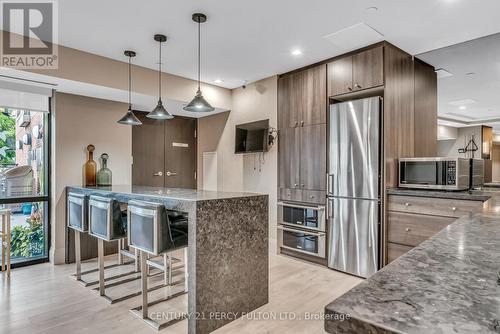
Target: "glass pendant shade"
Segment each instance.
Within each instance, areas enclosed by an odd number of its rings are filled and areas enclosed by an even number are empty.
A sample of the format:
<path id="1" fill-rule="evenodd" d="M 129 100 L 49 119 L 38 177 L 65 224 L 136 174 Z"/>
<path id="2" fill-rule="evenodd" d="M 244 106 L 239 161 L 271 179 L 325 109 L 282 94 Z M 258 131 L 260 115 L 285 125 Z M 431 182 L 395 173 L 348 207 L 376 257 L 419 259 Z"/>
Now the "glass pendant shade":
<path id="1" fill-rule="evenodd" d="M 196 13 L 192 15 L 192 20 L 198 24 L 198 88 L 195 96 L 192 101 L 187 104 L 183 109 L 184 110 L 192 112 L 208 112 L 216 110 L 205 100 L 202 94 L 200 86 L 201 78 L 201 40 L 200 27 L 201 23 L 206 22 L 207 18 L 205 14 L 200 13 Z"/>
<path id="2" fill-rule="evenodd" d="M 128 111 L 120 120 L 116 121 L 121 124 L 128 125 L 142 125 L 142 123 L 136 116 L 130 107 L 129 107 Z"/>
<path id="3" fill-rule="evenodd" d="M 158 94 L 159 98 L 156 107 L 150 112 L 146 116 L 146 117 L 158 120 L 169 120 L 175 117 L 167 111 L 163 105 L 161 97 L 161 59 L 162 61 L 161 52 L 161 47 L 163 42 L 166 42 L 167 38 L 165 35 L 156 34 L 153 39 L 159 43 L 159 57 L 158 80 Z"/>
<path id="4" fill-rule="evenodd" d="M 198 90 L 193 100 L 183 108 L 184 110 L 194 112 L 208 112 L 216 110 L 205 100 L 205 99 L 202 94 L 201 90 Z"/>
<path id="5" fill-rule="evenodd" d="M 160 120 L 166 120 L 174 118 L 174 116 L 167 111 L 164 107 L 160 98 L 157 104 L 157 105 L 154 109 L 154 110 L 147 114 L 147 117 L 150 118 Z"/>

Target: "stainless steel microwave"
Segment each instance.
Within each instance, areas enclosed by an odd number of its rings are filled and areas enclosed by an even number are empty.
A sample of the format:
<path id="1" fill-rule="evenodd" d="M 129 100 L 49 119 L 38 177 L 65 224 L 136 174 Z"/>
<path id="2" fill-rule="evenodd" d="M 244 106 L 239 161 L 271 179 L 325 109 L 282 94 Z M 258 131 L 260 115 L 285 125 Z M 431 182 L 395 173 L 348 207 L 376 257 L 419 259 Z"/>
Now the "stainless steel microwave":
<path id="1" fill-rule="evenodd" d="M 403 158 L 399 160 L 399 187 L 408 188 L 426 189 L 447 190 L 465 190 L 469 189 L 470 175 L 470 159 L 462 158 Z"/>

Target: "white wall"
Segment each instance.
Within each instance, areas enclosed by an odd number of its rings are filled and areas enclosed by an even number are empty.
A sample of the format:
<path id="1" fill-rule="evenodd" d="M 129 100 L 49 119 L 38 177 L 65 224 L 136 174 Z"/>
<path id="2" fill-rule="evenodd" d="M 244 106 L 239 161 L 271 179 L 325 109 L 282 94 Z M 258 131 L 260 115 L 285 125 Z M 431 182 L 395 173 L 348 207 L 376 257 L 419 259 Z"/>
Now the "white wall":
<path id="1" fill-rule="evenodd" d="M 438 156 L 447 157 L 472 157 L 471 153 L 462 154 L 458 153 L 458 148 L 464 148 L 467 144 L 470 139 L 474 136 L 476 144 L 480 149 L 474 153 L 474 157 L 479 158 L 481 157 L 481 126 L 474 126 L 472 127 L 467 127 L 459 128 L 457 131 L 456 139 L 452 140 L 442 140 L 438 141 Z"/>
<path id="2" fill-rule="evenodd" d="M 83 177 L 83 166 L 86 161 L 86 146 L 92 144 L 96 147 L 94 158 L 100 168 L 99 156 L 104 152 L 109 154 L 108 166 L 113 172 L 113 184 L 131 184 L 132 144 L 132 133 L 131 126 L 120 125 L 115 122 L 123 116 L 127 109 L 127 104 L 61 93 L 56 93 L 52 120 L 53 124 L 52 185 L 53 192 L 52 196 L 51 239 L 51 262 L 57 264 L 65 262 L 65 187 L 69 185 L 82 185 Z"/>
<path id="3" fill-rule="evenodd" d="M 277 128 L 277 77 L 271 77 L 246 86 L 246 89 L 239 88 L 232 91 L 232 109 L 230 113 L 217 115 L 199 119 L 198 124 L 198 175 L 202 175 L 203 167 L 201 162 L 203 152 L 217 151 L 218 178 L 217 187 L 219 191 L 243 191 L 269 194 L 269 208 L 270 238 L 276 238 L 277 182 L 277 145 L 270 148 L 269 152 L 262 154 L 234 154 L 235 125 L 265 119 L 269 119 L 271 127 Z M 198 185 L 201 189 L 204 181 L 198 177 Z"/>

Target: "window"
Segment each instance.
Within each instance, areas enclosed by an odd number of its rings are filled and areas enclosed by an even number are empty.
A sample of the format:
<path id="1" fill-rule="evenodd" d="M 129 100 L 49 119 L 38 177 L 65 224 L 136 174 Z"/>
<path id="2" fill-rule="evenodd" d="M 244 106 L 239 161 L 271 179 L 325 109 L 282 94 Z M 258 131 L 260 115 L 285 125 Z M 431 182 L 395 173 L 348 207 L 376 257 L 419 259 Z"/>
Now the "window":
<path id="1" fill-rule="evenodd" d="M 48 156 L 49 148 L 49 112 L 14 109 L 6 107 L 0 107 L 0 207 L 12 209 L 11 224 L 11 258 L 14 265 L 24 264 L 48 259 L 48 244 L 49 226 L 48 222 L 49 202 L 49 160 Z"/>

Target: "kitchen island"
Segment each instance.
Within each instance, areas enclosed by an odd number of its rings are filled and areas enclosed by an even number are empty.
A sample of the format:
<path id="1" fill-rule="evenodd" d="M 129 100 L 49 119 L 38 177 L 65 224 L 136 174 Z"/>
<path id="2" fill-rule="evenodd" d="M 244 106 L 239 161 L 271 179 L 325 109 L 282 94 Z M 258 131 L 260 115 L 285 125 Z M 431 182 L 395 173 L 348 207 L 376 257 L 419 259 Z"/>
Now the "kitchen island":
<path id="1" fill-rule="evenodd" d="M 188 217 L 188 333 L 208 333 L 245 314 L 267 303 L 269 274 L 268 255 L 268 195 L 248 193 L 204 191 L 200 190 L 131 186 L 93 187 L 89 188 L 68 186 L 67 193 L 72 192 L 111 197 L 123 203 L 134 200 L 162 203 L 167 209 L 185 212 Z"/>
<path id="2" fill-rule="evenodd" d="M 500 286 L 497 281 L 500 268 L 500 193 L 490 192 L 473 192 L 468 195 L 455 193 L 442 193 L 435 196 L 439 198 L 451 196 L 464 199 L 469 195 L 478 199 L 484 196 L 486 200 L 480 213 L 463 216 L 432 237 L 395 260 L 365 281 L 325 307 L 325 331 L 332 333 L 500 333 Z M 411 191 L 404 190 L 393 194 L 411 196 Z M 412 195 L 418 196 L 417 191 Z"/>

